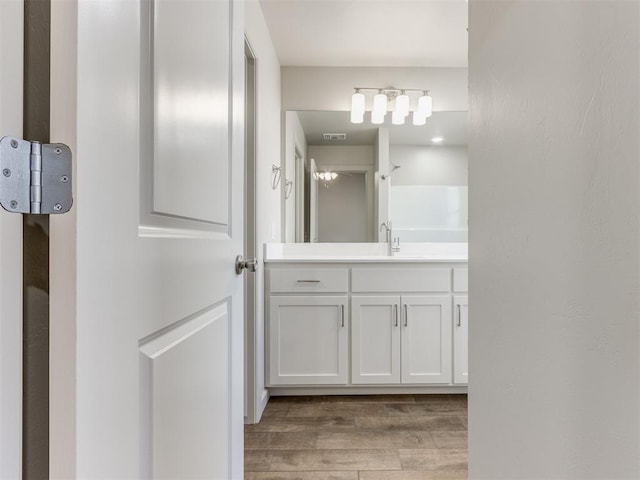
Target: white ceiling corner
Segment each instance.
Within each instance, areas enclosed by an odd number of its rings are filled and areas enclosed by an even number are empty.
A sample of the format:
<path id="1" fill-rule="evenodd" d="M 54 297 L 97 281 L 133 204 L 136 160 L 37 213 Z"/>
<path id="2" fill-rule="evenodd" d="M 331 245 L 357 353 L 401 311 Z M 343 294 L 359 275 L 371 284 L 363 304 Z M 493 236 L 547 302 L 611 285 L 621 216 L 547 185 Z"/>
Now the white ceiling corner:
<path id="1" fill-rule="evenodd" d="M 467 42 L 468 4 L 466 0 L 259 0 L 280 62 L 282 66 L 347 66 L 370 67 L 467 67 Z"/>

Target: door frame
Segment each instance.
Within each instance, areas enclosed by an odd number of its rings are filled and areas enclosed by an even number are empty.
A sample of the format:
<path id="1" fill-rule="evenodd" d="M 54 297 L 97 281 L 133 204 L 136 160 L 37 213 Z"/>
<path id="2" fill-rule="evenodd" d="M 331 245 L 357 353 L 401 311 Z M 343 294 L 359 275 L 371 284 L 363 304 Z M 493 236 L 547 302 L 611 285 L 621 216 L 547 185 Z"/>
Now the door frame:
<path id="1" fill-rule="evenodd" d="M 23 309 L 22 305 L 23 293 L 22 263 L 23 253 L 23 222 L 22 215 L 8 213 L 0 208 L 0 348 L 1 355 L 0 366 L 0 478 L 22 478 L 23 354 Z M 22 139 L 23 117 L 24 5 L 22 0 L 0 1 L 0 64 L 5 67 L 0 69 L 0 136 L 14 136 Z"/>
<path id="2" fill-rule="evenodd" d="M 257 98 L 256 68 L 257 59 L 249 41 L 245 35 L 244 42 L 245 76 L 245 181 L 244 254 L 245 258 L 259 258 L 259 248 L 257 244 L 257 184 L 256 179 L 257 173 L 256 136 L 257 118 L 256 114 Z M 252 273 L 247 271 L 244 276 L 245 288 L 244 312 L 245 338 L 244 346 L 245 350 L 245 380 L 244 384 L 245 410 L 244 415 L 245 423 L 255 423 L 259 417 L 258 408 L 261 400 L 256 396 L 258 391 L 256 366 L 259 350 L 257 344 L 257 325 L 256 306 L 259 300 L 256 288 L 256 277 L 260 272 Z"/>

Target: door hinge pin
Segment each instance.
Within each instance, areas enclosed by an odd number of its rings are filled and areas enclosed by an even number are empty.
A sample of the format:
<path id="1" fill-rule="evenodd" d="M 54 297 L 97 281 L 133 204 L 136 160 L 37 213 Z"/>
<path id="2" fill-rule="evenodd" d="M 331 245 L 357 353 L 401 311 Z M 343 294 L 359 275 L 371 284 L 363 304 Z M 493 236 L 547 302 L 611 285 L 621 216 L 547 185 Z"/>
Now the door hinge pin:
<path id="1" fill-rule="evenodd" d="M 30 189 L 31 213 L 37 214 L 41 213 L 42 193 L 42 145 L 38 142 L 31 142 L 30 166 L 31 170 L 31 185 Z"/>

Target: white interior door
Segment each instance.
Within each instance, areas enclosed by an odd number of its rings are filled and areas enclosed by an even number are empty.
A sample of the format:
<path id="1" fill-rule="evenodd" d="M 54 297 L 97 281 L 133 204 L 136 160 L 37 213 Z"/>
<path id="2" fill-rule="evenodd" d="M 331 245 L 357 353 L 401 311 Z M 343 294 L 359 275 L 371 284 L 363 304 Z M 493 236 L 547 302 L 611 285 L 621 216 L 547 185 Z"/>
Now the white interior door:
<path id="1" fill-rule="evenodd" d="M 243 280 L 234 270 L 235 256 L 243 250 L 243 135 L 244 111 L 243 30 L 244 14 L 241 0 L 163 0 L 94 0 L 52 3 L 52 140 L 69 143 L 74 154 L 75 205 L 71 214 L 52 219 L 51 317 L 52 331 L 51 398 L 52 478 L 179 478 L 242 479 L 243 438 Z"/>
<path id="2" fill-rule="evenodd" d="M 22 270 L 22 216 L 18 214 L 10 214 L 0 208 L 0 479 L 21 479 L 22 453 Z M 2 0 L 0 4 L 0 137 L 7 136 L 22 137 L 23 109 L 23 18 L 24 5 L 22 0 Z"/>

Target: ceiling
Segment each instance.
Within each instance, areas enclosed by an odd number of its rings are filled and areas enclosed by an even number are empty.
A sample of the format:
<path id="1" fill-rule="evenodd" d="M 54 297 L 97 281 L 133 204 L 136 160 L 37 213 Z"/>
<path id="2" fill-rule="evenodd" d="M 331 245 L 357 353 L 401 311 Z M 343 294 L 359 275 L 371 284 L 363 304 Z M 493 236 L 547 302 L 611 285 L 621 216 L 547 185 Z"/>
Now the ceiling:
<path id="1" fill-rule="evenodd" d="M 467 67 L 467 34 L 468 4 L 466 0 L 260 0 L 264 16 L 272 38 L 281 66 L 338 66 L 381 67 Z"/>
<path id="2" fill-rule="evenodd" d="M 303 128 L 308 145 L 374 145 L 378 126 L 370 124 L 367 113 L 364 124 L 351 124 L 349 112 L 329 111 L 298 111 L 297 113 Z M 434 112 L 425 126 L 414 126 L 409 123 L 401 126 L 391 125 L 389 117 L 383 126 L 389 128 L 391 145 L 411 145 L 434 146 L 431 140 L 433 137 L 440 136 L 444 139 L 441 146 L 463 146 L 467 144 L 468 112 Z M 343 141 L 326 141 L 322 140 L 323 133 L 347 133 L 347 139 Z"/>

